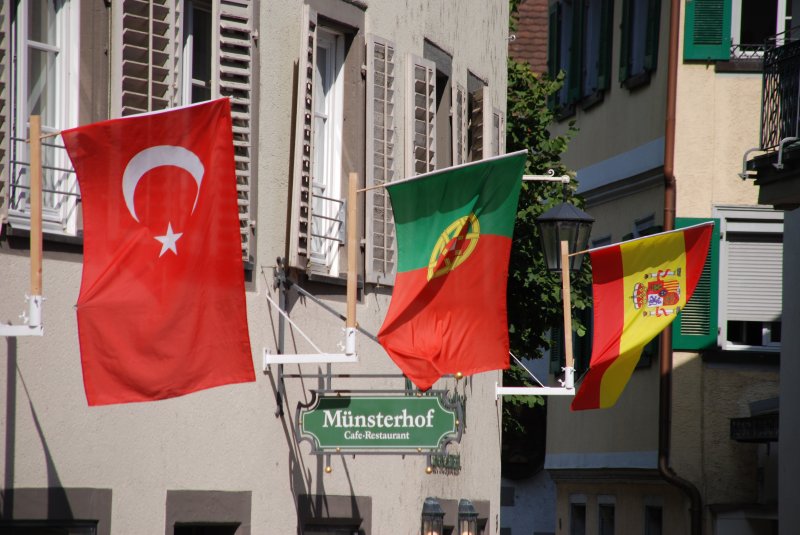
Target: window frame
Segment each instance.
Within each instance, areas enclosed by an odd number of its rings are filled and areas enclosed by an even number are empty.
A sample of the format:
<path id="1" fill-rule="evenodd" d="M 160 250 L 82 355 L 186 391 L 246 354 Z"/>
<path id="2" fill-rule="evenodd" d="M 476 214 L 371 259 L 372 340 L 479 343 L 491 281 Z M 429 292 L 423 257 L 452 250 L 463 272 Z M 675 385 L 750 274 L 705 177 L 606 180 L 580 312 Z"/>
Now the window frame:
<path id="1" fill-rule="evenodd" d="M 78 4 L 69 0 L 55 0 L 55 30 L 54 43 L 34 43 L 28 37 L 29 6 L 36 0 L 19 0 L 11 25 L 12 69 L 11 123 L 9 144 L 10 154 L 8 185 L 8 222 L 12 228 L 30 229 L 29 183 L 30 147 L 25 140 L 29 138 L 28 89 L 31 74 L 29 70 L 29 50 L 34 49 L 54 54 L 53 76 L 56 86 L 52 91 L 53 119 L 42 116 L 42 135 L 53 134 L 77 124 L 78 114 L 80 22 Z M 79 235 L 79 193 L 77 179 L 63 145 L 54 139 L 43 139 L 42 144 L 42 166 L 43 192 L 42 227 L 45 234 L 75 237 Z M 20 95 L 24 95 L 24 102 L 20 101 Z"/>

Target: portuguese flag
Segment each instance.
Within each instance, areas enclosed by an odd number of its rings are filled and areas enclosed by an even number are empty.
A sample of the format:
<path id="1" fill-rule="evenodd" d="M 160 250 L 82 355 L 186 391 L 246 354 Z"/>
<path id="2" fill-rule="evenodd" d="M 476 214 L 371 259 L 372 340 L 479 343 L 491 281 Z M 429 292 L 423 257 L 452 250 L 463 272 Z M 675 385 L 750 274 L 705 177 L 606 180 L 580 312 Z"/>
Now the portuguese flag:
<path id="1" fill-rule="evenodd" d="M 714 223 L 703 224 L 658 234 L 596 249 L 589 251 L 592 264 L 594 315 L 593 347 L 589 370 L 583 380 L 571 406 L 572 410 L 607 408 L 615 404 L 632 374 L 644 347 L 648 343 L 672 322 L 691 297 L 696 287 L 706 260 Z"/>
<path id="2" fill-rule="evenodd" d="M 439 377 L 460 372 L 465 376 L 485 371 L 508 368 L 509 350 L 506 304 L 506 290 L 511 242 L 523 170 L 527 155 L 526 150 L 508 155 L 438 171 L 388 185 L 395 220 L 398 249 L 398 268 L 391 303 L 378 337 L 381 344 L 407 377 L 422 390 L 428 390 Z"/>

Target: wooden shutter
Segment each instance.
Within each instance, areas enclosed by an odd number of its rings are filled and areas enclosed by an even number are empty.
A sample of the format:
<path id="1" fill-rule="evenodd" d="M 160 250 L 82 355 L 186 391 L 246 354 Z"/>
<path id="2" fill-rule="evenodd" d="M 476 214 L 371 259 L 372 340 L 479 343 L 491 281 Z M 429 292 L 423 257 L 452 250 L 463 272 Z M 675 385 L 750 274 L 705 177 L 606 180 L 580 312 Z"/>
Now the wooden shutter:
<path id="1" fill-rule="evenodd" d="M 732 0 L 687 0 L 685 5 L 684 60 L 730 60 L 731 32 Z"/>
<path id="2" fill-rule="evenodd" d="M 179 3 L 175 4 L 173 0 L 122 0 L 122 71 L 121 112 L 122 116 L 168 108 L 177 104 L 177 95 L 180 54 L 180 21 Z"/>
<path id="3" fill-rule="evenodd" d="M 654 71 L 657 65 L 660 24 L 661 0 L 647 0 L 647 28 L 645 40 L 644 71 Z"/>
<path id="4" fill-rule="evenodd" d="M 601 14 L 599 44 L 598 86 L 598 90 L 610 89 L 612 54 L 613 30 L 613 0 L 601 0 Z"/>
<path id="5" fill-rule="evenodd" d="M 673 324 L 673 348 L 680 350 L 698 350 L 716 347 L 718 329 L 719 273 L 719 247 L 720 243 L 719 220 L 715 218 L 715 223 L 708 255 L 698 284 L 690 300 L 679 314 Z M 710 219 L 690 218 L 679 218 L 675 222 L 675 228 L 682 228 L 708 221 Z"/>
<path id="6" fill-rule="evenodd" d="M 407 175 L 414 175 L 433 171 L 436 166 L 436 77 L 435 66 L 434 62 L 409 54 L 408 69 L 409 86 L 411 90 L 408 96 L 409 109 L 407 114 L 408 126 L 407 130 L 408 134 Z"/>
<path id="7" fill-rule="evenodd" d="M 252 90 L 254 61 L 252 36 L 253 26 L 252 0 L 221 0 L 218 14 L 217 27 L 219 27 L 217 96 L 229 97 L 231 102 L 234 151 L 236 170 L 240 227 L 242 243 L 243 261 L 252 263 L 250 216 L 250 189 L 253 166 L 253 129 L 252 125 L 253 109 L 253 94 Z"/>
<path id="8" fill-rule="evenodd" d="M 452 137 L 452 160 L 453 165 L 464 164 L 467 160 L 467 131 L 468 127 L 467 102 L 466 91 L 462 85 L 453 83 L 452 88 L 452 111 L 451 115 L 453 136 Z"/>
<path id="9" fill-rule="evenodd" d="M 292 215 L 289 246 L 290 252 L 288 261 L 291 266 L 305 269 L 310 254 L 311 206 L 312 171 L 314 108 L 313 104 L 317 27 L 317 13 L 305 4 L 301 32 L 301 43 L 298 64 L 297 80 L 298 84 L 295 126 L 294 164 L 292 196 Z"/>
<path id="10" fill-rule="evenodd" d="M 9 77 L 11 60 L 10 13 L 10 2 L 0 2 L 0 226 L 6 222 L 8 211 L 8 192 L 9 158 L 9 143 L 8 134 L 10 127 L 10 113 L 11 115 Z"/>
<path id="11" fill-rule="evenodd" d="M 630 75 L 630 58 L 632 41 L 631 20 L 632 11 L 631 8 L 631 2 L 634 0 L 623 0 L 622 5 L 622 16 L 620 28 L 620 48 L 619 71 L 619 81 L 624 82 Z"/>
<path id="12" fill-rule="evenodd" d="M 396 178 L 396 118 L 395 114 L 396 82 L 396 51 L 394 43 L 370 35 L 367 42 L 367 101 L 366 120 L 367 124 L 366 187 L 388 183 Z M 377 188 L 366 192 L 366 230 L 367 244 L 365 252 L 366 281 L 379 284 L 393 284 L 396 271 L 396 250 L 394 221 L 388 194 L 385 188 Z"/>

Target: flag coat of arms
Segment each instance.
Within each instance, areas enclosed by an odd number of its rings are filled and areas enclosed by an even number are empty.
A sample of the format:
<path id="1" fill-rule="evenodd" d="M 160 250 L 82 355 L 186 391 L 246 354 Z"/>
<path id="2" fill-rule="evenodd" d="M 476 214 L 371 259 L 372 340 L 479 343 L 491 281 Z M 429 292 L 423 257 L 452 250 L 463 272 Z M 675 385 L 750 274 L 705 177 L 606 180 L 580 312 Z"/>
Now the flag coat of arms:
<path id="1" fill-rule="evenodd" d="M 387 185 L 395 220 L 398 249 L 398 268 L 390 306 L 378 336 L 379 341 L 404 374 L 421 389 L 426 390 L 441 376 L 460 372 L 465 376 L 485 371 L 508 368 L 509 351 L 506 297 L 509 256 L 526 151 L 452 168 Z"/>
<path id="2" fill-rule="evenodd" d="M 640 358 L 644 346 L 672 322 L 691 297 L 697 285 L 706 260 L 714 223 L 698 225 L 591 250 L 594 308 L 593 345 L 590 367 L 572 403 L 572 410 L 579 410 L 611 407 L 616 403 Z"/>
<path id="3" fill-rule="evenodd" d="M 255 380 L 248 333 L 229 100 L 223 99 L 172 110 L 105 121 L 61 132 L 76 172 L 82 196 L 84 228 L 84 266 L 76 311 L 85 390 L 89 406 L 170 398 L 214 386 Z"/>

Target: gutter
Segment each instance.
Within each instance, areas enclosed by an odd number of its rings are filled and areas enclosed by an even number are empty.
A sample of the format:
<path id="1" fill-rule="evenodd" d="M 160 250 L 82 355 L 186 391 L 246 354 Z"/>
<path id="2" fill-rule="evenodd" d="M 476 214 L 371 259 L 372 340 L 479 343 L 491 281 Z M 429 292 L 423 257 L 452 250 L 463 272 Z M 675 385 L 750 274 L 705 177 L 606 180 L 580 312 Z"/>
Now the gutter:
<path id="1" fill-rule="evenodd" d="M 660 377 L 658 467 L 659 473 L 666 482 L 678 488 L 690 501 L 691 535 L 702 535 L 702 497 L 697 487 L 691 482 L 678 476 L 670 466 L 671 427 L 672 419 L 672 372 L 673 366 L 672 333 L 671 329 L 665 329 L 662 333 L 660 341 Z M 666 118 L 664 168 L 664 231 L 674 230 L 676 207 L 676 180 L 674 174 L 674 157 L 676 113 L 677 71 L 679 46 L 678 39 L 680 20 L 680 0 L 670 0 L 670 18 Z"/>

